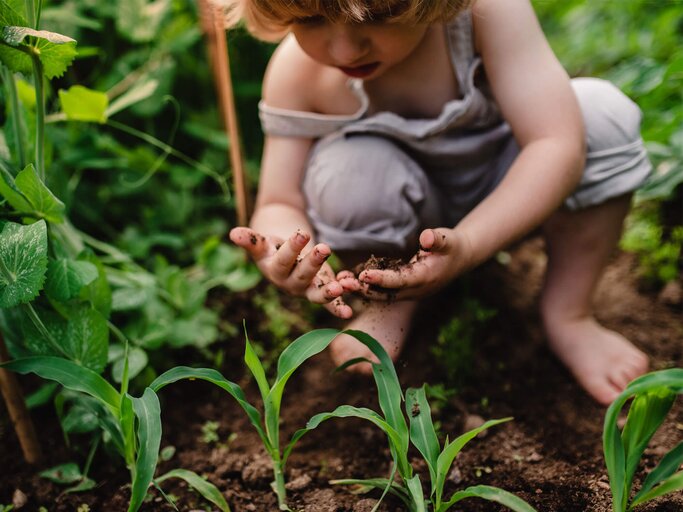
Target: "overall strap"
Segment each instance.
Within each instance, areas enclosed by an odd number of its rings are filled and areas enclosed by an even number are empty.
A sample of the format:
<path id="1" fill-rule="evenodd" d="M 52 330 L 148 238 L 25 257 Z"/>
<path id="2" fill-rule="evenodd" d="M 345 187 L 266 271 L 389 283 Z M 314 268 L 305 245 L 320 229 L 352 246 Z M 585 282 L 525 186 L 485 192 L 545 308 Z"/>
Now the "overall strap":
<path id="1" fill-rule="evenodd" d="M 447 24 L 447 36 L 450 52 L 450 57 L 462 95 L 470 92 L 471 82 L 470 84 L 469 75 L 471 66 L 476 57 L 474 48 L 471 10 L 468 9 L 459 15 L 453 20 Z"/>

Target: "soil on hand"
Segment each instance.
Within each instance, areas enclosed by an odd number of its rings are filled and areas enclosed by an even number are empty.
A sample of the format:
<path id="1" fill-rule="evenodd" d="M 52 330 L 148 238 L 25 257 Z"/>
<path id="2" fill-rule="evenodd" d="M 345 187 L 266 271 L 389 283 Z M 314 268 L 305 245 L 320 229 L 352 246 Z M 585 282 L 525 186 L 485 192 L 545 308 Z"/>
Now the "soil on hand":
<path id="1" fill-rule="evenodd" d="M 473 440 L 458 457 L 447 483 L 447 495 L 466 486 L 485 484 L 501 487 L 522 497 L 541 512 L 611 512 L 611 496 L 602 454 L 601 435 L 605 410 L 586 395 L 546 347 L 535 305 L 545 263 L 541 240 L 530 240 L 512 251 L 509 265 L 489 263 L 472 274 L 470 294 L 499 313 L 477 337 L 471 377 L 460 391 L 433 414 L 443 436 L 452 439 L 475 421 L 513 416 L 514 420 L 491 429 L 486 437 Z M 205 476 L 222 490 L 233 511 L 276 512 L 278 503 L 270 488 L 270 466 L 258 438 L 242 411 L 228 395 L 202 381 L 177 383 L 162 390 L 163 446 L 175 446 L 175 457 L 159 466 L 158 474 L 174 468 L 187 468 Z M 354 419 L 330 420 L 303 438 L 289 460 L 287 474 L 291 508 L 305 512 L 358 512 L 372 510 L 378 495 L 354 495 L 346 488 L 328 483 L 333 479 L 383 477 L 390 475 L 390 454 L 384 435 L 370 423 Z M 681 300 L 660 299 L 655 291 L 639 290 L 634 256 L 619 254 L 609 267 L 597 294 L 597 317 L 606 327 L 619 331 L 652 357 L 652 369 L 683 367 L 683 330 Z M 99 486 L 84 494 L 62 494 L 63 489 L 36 476 L 36 469 L 24 465 L 6 411 L 0 407 L 0 504 L 10 504 L 17 489 L 26 495 L 27 503 L 21 510 L 37 510 L 43 504 L 50 512 L 71 511 L 86 503 L 91 511 L 125 511 L 130 491 L 126 469 L 111 466 L 100 453 L 91 475 Z M 281 429 L 285 441 L 315 413 L 330 411 L 342 403 L 378 409 L 373 380 L 350 373 L 333 373 L 333 365 L 325 352 L 308 361 L 293 376 L 284 394 Z M 396 369 L 404 387 L 443 383 L 444 374 L 430 352 L 440 326 L 458 313 L 452 288 L 425 303 Z M 635 486 L 683 436 L 683 406 L 679 402 L 646 451 Z M 69 453 L 50 407 L 34 411 L 48 466 L 86 458 L 86 453 Z M 245 386 L 248 398 L 258 404 L 258 391 L 242 366 L 243 337 L 224 343 L 227 356 L 222 371 L 228 378 Z M 176 496 L 179 511 L 215 510 L 179 481 L 163 483 L 164 492 Z M 257 322 L 246 294 L 224 296 L 224 317 L 237 324 Z M 639 508 L 643 512 L 682 512 L 683 496 L 679 492 Z M 489 502 L 468 500 L 456 509 L 463 512 L 499 512 L 507 509 Z M 141 511 L 172 511 L 155 489 L 150 491 L 153 498 L 142 506 Z M 217 443 L 202 441 L 202 426 L 208 421 L 219 422 Z M 397 512 L 404 510 L 396 500 L 386 499 L 379 510 Z M 428 472 L 414 452 L 414 466 L 427 482 Z M 329 317 L 320 316 L 321 327 Z M 36 382 L 23 380 L 27 388 Z"/>

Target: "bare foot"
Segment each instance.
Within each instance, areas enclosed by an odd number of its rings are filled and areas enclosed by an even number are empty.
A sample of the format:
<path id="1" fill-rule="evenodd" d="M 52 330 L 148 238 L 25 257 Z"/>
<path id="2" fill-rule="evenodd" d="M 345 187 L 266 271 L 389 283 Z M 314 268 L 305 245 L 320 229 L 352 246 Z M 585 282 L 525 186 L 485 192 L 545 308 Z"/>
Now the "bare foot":
<path id="1" fill-rule="evenodd" d="M 391 357 L 392 361 L 396 361 L 404 344 L 417 303 L 416 301 L 400 301 L 392 303 L 380 302 L 370 302 L 366 308 L 353 320 L 348 324 L 347 328 L 366 332 L 378 341 Z M 343 334 L 334 339 L 330 346 L 332 361 L 338 366 L 351 359 L 362 357 L 374 361 L 378 360 L 367 347 L 350 335 Z M 348 367 L 350 371 L 366 374 L 370 374 L 372 370 L 368 363 L 361 363 Z"/>
<path id="2" fill-rule="evenodd" d="M 621 335 L 602 326 L 592 317 L 585 317 L 575 320 L 551 323 L 546 324 L 550 347 L 561 361 L 566 365 L 586 391 L 601 404 L 608 405 L 623 391 L 629 382 L 648 371 L 649 364 L 648 357 Z"/>

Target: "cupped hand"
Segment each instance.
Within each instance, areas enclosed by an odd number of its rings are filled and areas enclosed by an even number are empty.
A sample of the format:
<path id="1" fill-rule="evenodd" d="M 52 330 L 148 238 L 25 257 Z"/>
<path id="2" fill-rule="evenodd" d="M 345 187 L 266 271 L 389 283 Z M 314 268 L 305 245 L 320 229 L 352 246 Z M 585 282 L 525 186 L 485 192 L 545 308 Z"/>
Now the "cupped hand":
<path id="1" fill-rule="evenodd" d="M 469 267 L 470 250 L 468 241 L 454 230 L 445 228 L 425 229 L 420 236 L 420 250 L 408 263 L 395 270 L 366 269 L 361 272 L 358 278 L 360 282 L 360 293 L 368 299 L 379 300 L 410 300 L 425 297 L 436 292 Z"/>
<path id="2" fill-rule="evenodd" d="M 353 312 L 341 297 L 344 292 L 357 290 L 360 286 L 357 282 L 353 282 L 348 276 L 340 272 L 340 280 L 336 277 L 333 270 L 326 261 L 331 254 L 331 249 L 325 244 L 318 244 L 309 249 L 307 245 L 311 236 L 301 231 L 296 232 L 286 240 L 273 236 L 265 236 L 249 228 L 238 227 L 231 230 L 229 236 L 232 242 L 246 250 L 265 277 L 279 288 L 292 295 L 304 297 L 313 303 L 322 304 L 334 315 L 343 319 L 351 318 Z"/>

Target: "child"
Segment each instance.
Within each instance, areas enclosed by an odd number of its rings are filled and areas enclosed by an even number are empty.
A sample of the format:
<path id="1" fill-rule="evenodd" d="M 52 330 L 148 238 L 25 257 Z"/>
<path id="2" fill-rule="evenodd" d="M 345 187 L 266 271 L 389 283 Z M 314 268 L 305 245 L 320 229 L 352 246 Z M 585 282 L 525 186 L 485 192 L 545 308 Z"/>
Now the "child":
<path id="1" fill-rule="evenodd" d="M 225 0 L 232 24 L 243 18 L 254 35 L 271 41 L 283 38 L 266 71 L 260 113 L 266 136 L 258 196 L 251 226 L 232 229 L 231 240 L 248 251 L 266 278 L 286 292 L 322 304 L 336 316 L 346 320 L 355 315 L 343 295 L 352 292 L 371 299 L 366 309 L 357 313 L 348 326 L 374 335 L 395 359 L 404 342 L 418 300 L 434 292 L 540 225 L 545 238 L 549 264 L 539 306 L 550 346 L 588 392 L 600 403 L 609 404 L 629 381 L 647 371 L 649 359 L 624 337 L 597 324 L 590 305 L 595 286 L 618 240 L 632 193 L 651 172 L 639 133 L 640 109 L 609 83 L 594 79 L 569 79 L 549 47 L 528 0 Z M 334 249 L 349 266 L 373 254 L 394 257 L 414 255 L 411 262 L 396 270 L 364 270 L 357 278 L 348 270 L 335 275 L 326 260 Z M 330 347 L 335 363 L 370 354 L 350 336 L 339 336 Z"/>

